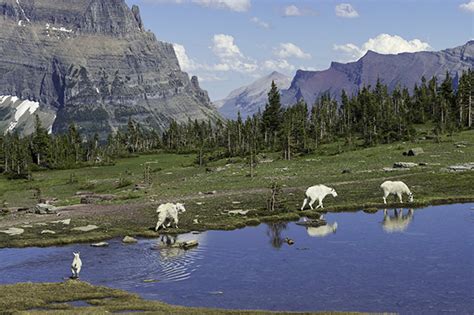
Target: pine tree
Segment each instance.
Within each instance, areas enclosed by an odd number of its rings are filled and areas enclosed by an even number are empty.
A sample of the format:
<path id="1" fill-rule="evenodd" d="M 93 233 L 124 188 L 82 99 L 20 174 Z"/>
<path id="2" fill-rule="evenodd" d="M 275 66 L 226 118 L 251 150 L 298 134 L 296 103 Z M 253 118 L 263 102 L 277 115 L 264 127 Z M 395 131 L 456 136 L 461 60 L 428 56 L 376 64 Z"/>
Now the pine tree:
<path id="1" fill-rule="evenodd" d="M 271 144 L 273 149 L 277 148 L 276 147 L 277 134 L 280 129 L 280 127 L 282 120 L 282 108 L 280 98 L 280 93 L 274 81 L 272 81 L 271 88 L 268 94 L 268 102 L 262 115 L 262 121 L 263 131 L 265 135 L 265 142 L 267 145 Z"/>

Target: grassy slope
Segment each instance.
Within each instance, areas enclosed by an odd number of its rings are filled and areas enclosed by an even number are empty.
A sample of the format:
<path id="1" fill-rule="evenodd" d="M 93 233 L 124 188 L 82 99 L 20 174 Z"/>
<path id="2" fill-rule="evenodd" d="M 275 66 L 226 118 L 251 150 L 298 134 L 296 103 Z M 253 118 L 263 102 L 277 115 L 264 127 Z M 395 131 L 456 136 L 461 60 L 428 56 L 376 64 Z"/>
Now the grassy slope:
<path id="1" fill-rule="evenodd" d="M 474 201 L 474 172 L 454 173 L 443 171 L 446 166 L 474 161 L 474 131 L 467 131 L 451 137 L 445 137 L 439 144 L 429 139 L 416 143 L 399 143 L 349 151 L 340 143 L 323 146 L 318 153 L 288 161 L 278 160 L 276 155 L 269 156 L 275 162 L 258 164 L 257 175 L 254 179 L 248 177 L 248 168 L 236 159 L 237 163 L 228 164 L 229 160 L 222 160 L 208 165 L 215 171 L 211 172 L 192 166 L 195 155 L 178 155 L 162 154 L 119 160 L 115 166 L 74 170 L 39 172 L 34 174 L 34 181 L 8 181 L 0 177 L 0 196 L 11 206 L 31 206 L 35 204 L 33 188 L 40 187 L 43 197 L 59 198 L 61 205 L 78 204 L 79 198 L 73 195 L 80 190 L 116 194 L 120 199 L 103 205 L 96 211 L 73 216 L 73 226 L 96 224 L 100 226 L 99 230 L 87 233 L 70 231 L 70 227 L 52 225 L 27 228 L 24 235 L 13 237 L 0 233 L 0 247 L 39 245 L 43 246 L 80 241 L 89 241 L 126 234 L 152 236 L 157 235 L 150 230 L 156 221 L 155 209 L 158 202 L 169 201 L 185 201 L 187 211 L 180 219 L 180 232 L 192 230 L 221 229 L 232 229 L 271 220 L 296 219 L 303 214 L 297 210 L 301 205 L 305 188 L 311 185 L 322 183 L 335 187 L 340 196 L 335 199 L 329 196 L 325 200 L 325 210 L 330 211 L 383 207 L 379 185 L 386 179 L 404 180 L 411 188 L 415 195 L 416 206 L 438 203 Z M 285 212 L 276 214 L 264 211 L 270 183 L 276 180 L 285 187 Z M 116 183 L 121 175 L 135 184 L 141 181 L 145 162 L 153 169 L 153 186 L 145 191 L 134 192 L 131 186 L 116 189 Z M 397 161 L 429 163 L 427 166 L 402 171 L 384 172 L 382 167 L 390 167 Z M 422 147 L 426 153 L 416 157 L 402 157 L 402 152 L 413 147 Z M 246 217 L 228 215 L 225 211 L 238 209 L 252 210 Z M 15 215 L 0 217 L 0 226 L 6 227 Z M 54 229 L 57 235 L 40 235 L 42 229 Z M 197 193 L 216 190 L 217 195 L 201 195 Z M 67 183 L 73 172 L 78 183 Z M 457 147 L 458 142 L 467 142 L 466 147 Z M 352 173 L 342 174 L 343 169 L 350 169 Z M 60 219 L 75 214 L 72 210 Z M 47 222 L 58 218 L 44 218 Z M 25 217 L 24 222 L 28 222 L 30 217 Z M 193 223 L 195 219 L 199 220 L 198 224 Z"/>
<path id="2" fill-rule="evenodd" d="M 256 314 L 266 314 L 270 313 L 266 311 L 236 311 L 212 309 L 194 308 L 190 308 L 170 305 L 156 301 L 147 301 L 142 299 L 136 295 L 128 293 L 124 291 L 91 285 L 87 283 L 78 281 L 69 281 L 62 283 L 47 283 L 39 284 L 27 283 L 3 286 L 0 286 L 0 313 L 5 314 L 16 313 L 39 314 L 43 313 L 62 314 L 76 314 L 80 313 L 91 314 L 102 314 L 114 312 L 126 313 L 139 312 L 143 314 Z M 88 303 L 80 306 L 75 306 L 74 302 Z M 317 314 L 336 314 L 338 313 L 321 312 Z"/>

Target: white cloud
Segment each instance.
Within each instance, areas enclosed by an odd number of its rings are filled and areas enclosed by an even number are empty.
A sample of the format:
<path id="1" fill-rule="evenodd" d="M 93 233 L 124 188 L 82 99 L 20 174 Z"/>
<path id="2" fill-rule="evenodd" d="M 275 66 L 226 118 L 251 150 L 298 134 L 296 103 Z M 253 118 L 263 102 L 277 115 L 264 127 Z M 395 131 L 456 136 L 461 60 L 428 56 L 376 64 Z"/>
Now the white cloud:
<path id="1" fill-rule="evenodd" d="M 262 20 L 257 17 L 253 17 L 249 20 L 254 23 L 260 27 L 265 29 L 269 29 L 270 28 L 270 24 Z"/>
<path id="2" fill-rule="evenodd" d="M 213 43 L 211 47 L 210 47 L 214 54 L 220 59 L 218 64 L 213 67 L 215 71 L 231 71 L 231 70 L 239 72 L 253 72 L 258 68 L 256 62 L 249 58 L 244 56 L 237 45 L 235 44 L 233 36 L 224 34 L 216 34 L 213 38 Z"/>
<path id="3" fill-rule="evenodd" d="M 333 49 L 342 52 L 348 60 L 356 60 L 366 54 L 368 50 L 371 50 L 383 54 L 396 54 L 404 52 L 410 52 L 425 51 L 431 48 L 429 44 L 418 39 L 406 40 L 397 35 L 380 34 L 374 38 L 371 38 L 360 47 L 352 43 L 342 44 L 344 45 L 334 45 Z"/>
<path id="4" fill-rule="evenodd" d="M 263 62 L 263 67 L 266 69 L 271 71 L 278 70 L 286 72 L 294 71 L 295 70 L 295 66 L 289 63 L 287 60 L 283 59 L 280 59 L 276 60 L 267 60 Z"/>
<path id="5" fill-rule="evenodd" d="M 207 7 L 221 9 L 227 9 L 238 12 L 245 12 L 249 10 L 251 6 L 251 1 L 249 0 L 193 0 L 191 1 L 195 3 L 202 6 Z"/>
<path id="6" fill-rule="evenodd" d="M 188 57 L 185 47 L 182 45 L 174 43 L 173 46 L 180 65 L 181 69 L 186 72 L 193 71 L 202 67 L 202 66 L 195 62 L 195 61 Z"/>
<path id="7" fill-rule="evenodd" d="M 289 5 L 283 9 L 283 15 L 286 16 L 290 17 L 293 16 L 302 16 L 303 14 L 303 13 L 297 6 L 293 5 Z"/>
<path id="8" fill-rule="evenodd" d="M 474 0 L 469 1 L 468 3 L 464 3 L 459 6 L 460 8 L 460 9 L 470 12 L 474 12 Z"/>
<path id="9" fill-rule="evenodd" d="M 336 5 L 335 10 L 336 15 L 340 17 L 349 18 L 354 18 L 359 17 L 359 14 L 358 13 L 352 5 L 348 3 L 343 3 Z"/>
<path id="10" fill-rule="evenodd" d="M 237 12 L 245 12 L 249 10 L 251 6 L 251 0 L 144 0 L 151 3 L 170 3 L 179 4 L 194 3 L 201 6 L 216 9 L 226 9 Z"/>
<path id="11" fill-rule="evenodd" d="M 311 55 L 310 54 L 305 52 L 299 47 L 292 43 L 280 43 L 279 47 L 275 50 L 275 55 L 281 58 L 288 58 L 293 57 L 301 59 L 310 59 Z"/>

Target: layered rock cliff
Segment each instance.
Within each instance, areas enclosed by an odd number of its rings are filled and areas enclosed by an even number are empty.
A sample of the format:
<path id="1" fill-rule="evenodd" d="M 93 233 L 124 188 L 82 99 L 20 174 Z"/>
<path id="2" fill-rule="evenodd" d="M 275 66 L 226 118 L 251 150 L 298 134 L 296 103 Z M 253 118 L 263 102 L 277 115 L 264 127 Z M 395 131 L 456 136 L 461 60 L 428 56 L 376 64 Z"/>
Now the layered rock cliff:
<path id="1" fill-rule="evenodd" d="M 181 70 L 172 45 L 157 40 L 153 33 L 145 31 L 138 7 L 129 8 L 123 0 L 0 0 L 0 97 L 4 96 L 0 105 L 0 132 L 9 129 L 23 133 L 31 132 L 32 120 L 37 113 L 47 128 L 51 128 L 52 132 L 64 132 L 73 121 L 84 133 L 91 134 L 97 132 L 103 137 L 108 133 L 126 125 L 130 117 L 144 126 L 164 130 L 171 120 L 184 121 L 188 119 L 217 119 L 218 115 L 212 106 L 207 93 L 200 88 L 197 77 L 190 78 Z M 26 101 L 40 104 L 37 108 L 31 107 L 19 117 L 20 104 Z"/>

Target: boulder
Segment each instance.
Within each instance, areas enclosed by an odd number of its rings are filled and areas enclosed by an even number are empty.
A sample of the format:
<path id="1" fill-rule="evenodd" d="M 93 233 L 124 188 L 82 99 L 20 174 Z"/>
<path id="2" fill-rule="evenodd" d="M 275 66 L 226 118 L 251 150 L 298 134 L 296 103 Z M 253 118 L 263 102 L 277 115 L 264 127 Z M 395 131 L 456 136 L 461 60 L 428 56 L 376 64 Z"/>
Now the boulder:
<path id="1" fill-rule="evenodd" d="M 78 227 L 71 229 L 74 231 L 78 231 L 87 232 L 98 229 L 99 227 L 95 225 L 88 225 L 86 226 Z"/>
<path id="2" fill-rule="evenodd" d="M 185 249 L 185 250 L 193 248 L 198 246 L 199 244 L 197 240 L 192 240 L 190 241 L 178 242 L 172 245 L 171 247 L 174 248 L 178 248 Z"/>
<path id="3" fill-rule="evenodd" d="M 138 240 L 134 238 L 129 236 L 125 236 L 122 240 L 122 242 L 128 244 L 137 243 L 138 241 Z"/>
<path id="4" fill-rule="evenodd" d="M 450 171 L 457 172 L 462 172 L 467 171 L 474 170 L 474 162 L 470 162 L 472 163 L 468 163 L 457 165 L 453 165 L 448 167 L 449 172 Z"/>
<path id="5" fill-rule="evenodd" d="M 24 233 L 24 229 L 20 228 L 15 228 L 13 227 L 6 230 L 0 230 L 0 233 L 4 233 L 9 235 L 10 236 L 20 235 Z"/>
<path id="6" fill-rule="evenodd" d="M 395 164 L 394 162 L 393 168 L 413 168 L 418 166 L 418 164 L 417 163 L 407 162 L 396 162 Z"/>
<path id="7" fill-rule="evenodd" d="M 40 203 L 35 206 L 34 211 L 35 214 L 45 215 L 48 214 L 56 214 L 57 212 L 57 208 L 54 206 L 53 205 Z"/>
<path id="8" fill-rule="evenodd" d="M 53 221 L 50 223 L 57 224 L 70 225 L 71 221 L 71 219 L 66 219 L 64 220 Z"/>
<path id="9" fill-rule="evenodd" d="M 56 234 L 56 232 L 51 230 L 44 230 L 40 232 L 42 233 L 40 234 Z"/>
<path id="10" fill-rule="evenodd" d="M 98 242 L 100 243 L 96 243 L 89 245 L 92 247 L 96 247 L 98 248 L 103 247 L 107 247 L 110 245 L 106 242 Z"/>
<path id="11" fill-rule="evenodd" d="M 244 216 L 247 215 L 250 210 L 231 210 L 233 211 L 228 211 L 228 214 L 235 215 L 240 215 Z"/>
<path id="12" fill-rule="evenodd" d="M 424 153 L 423 149 L 419 147 L 418 148 L 414 148 L 410 149 L 407 153 L 408 156 L 416 156 L 421 154 Z"/>

